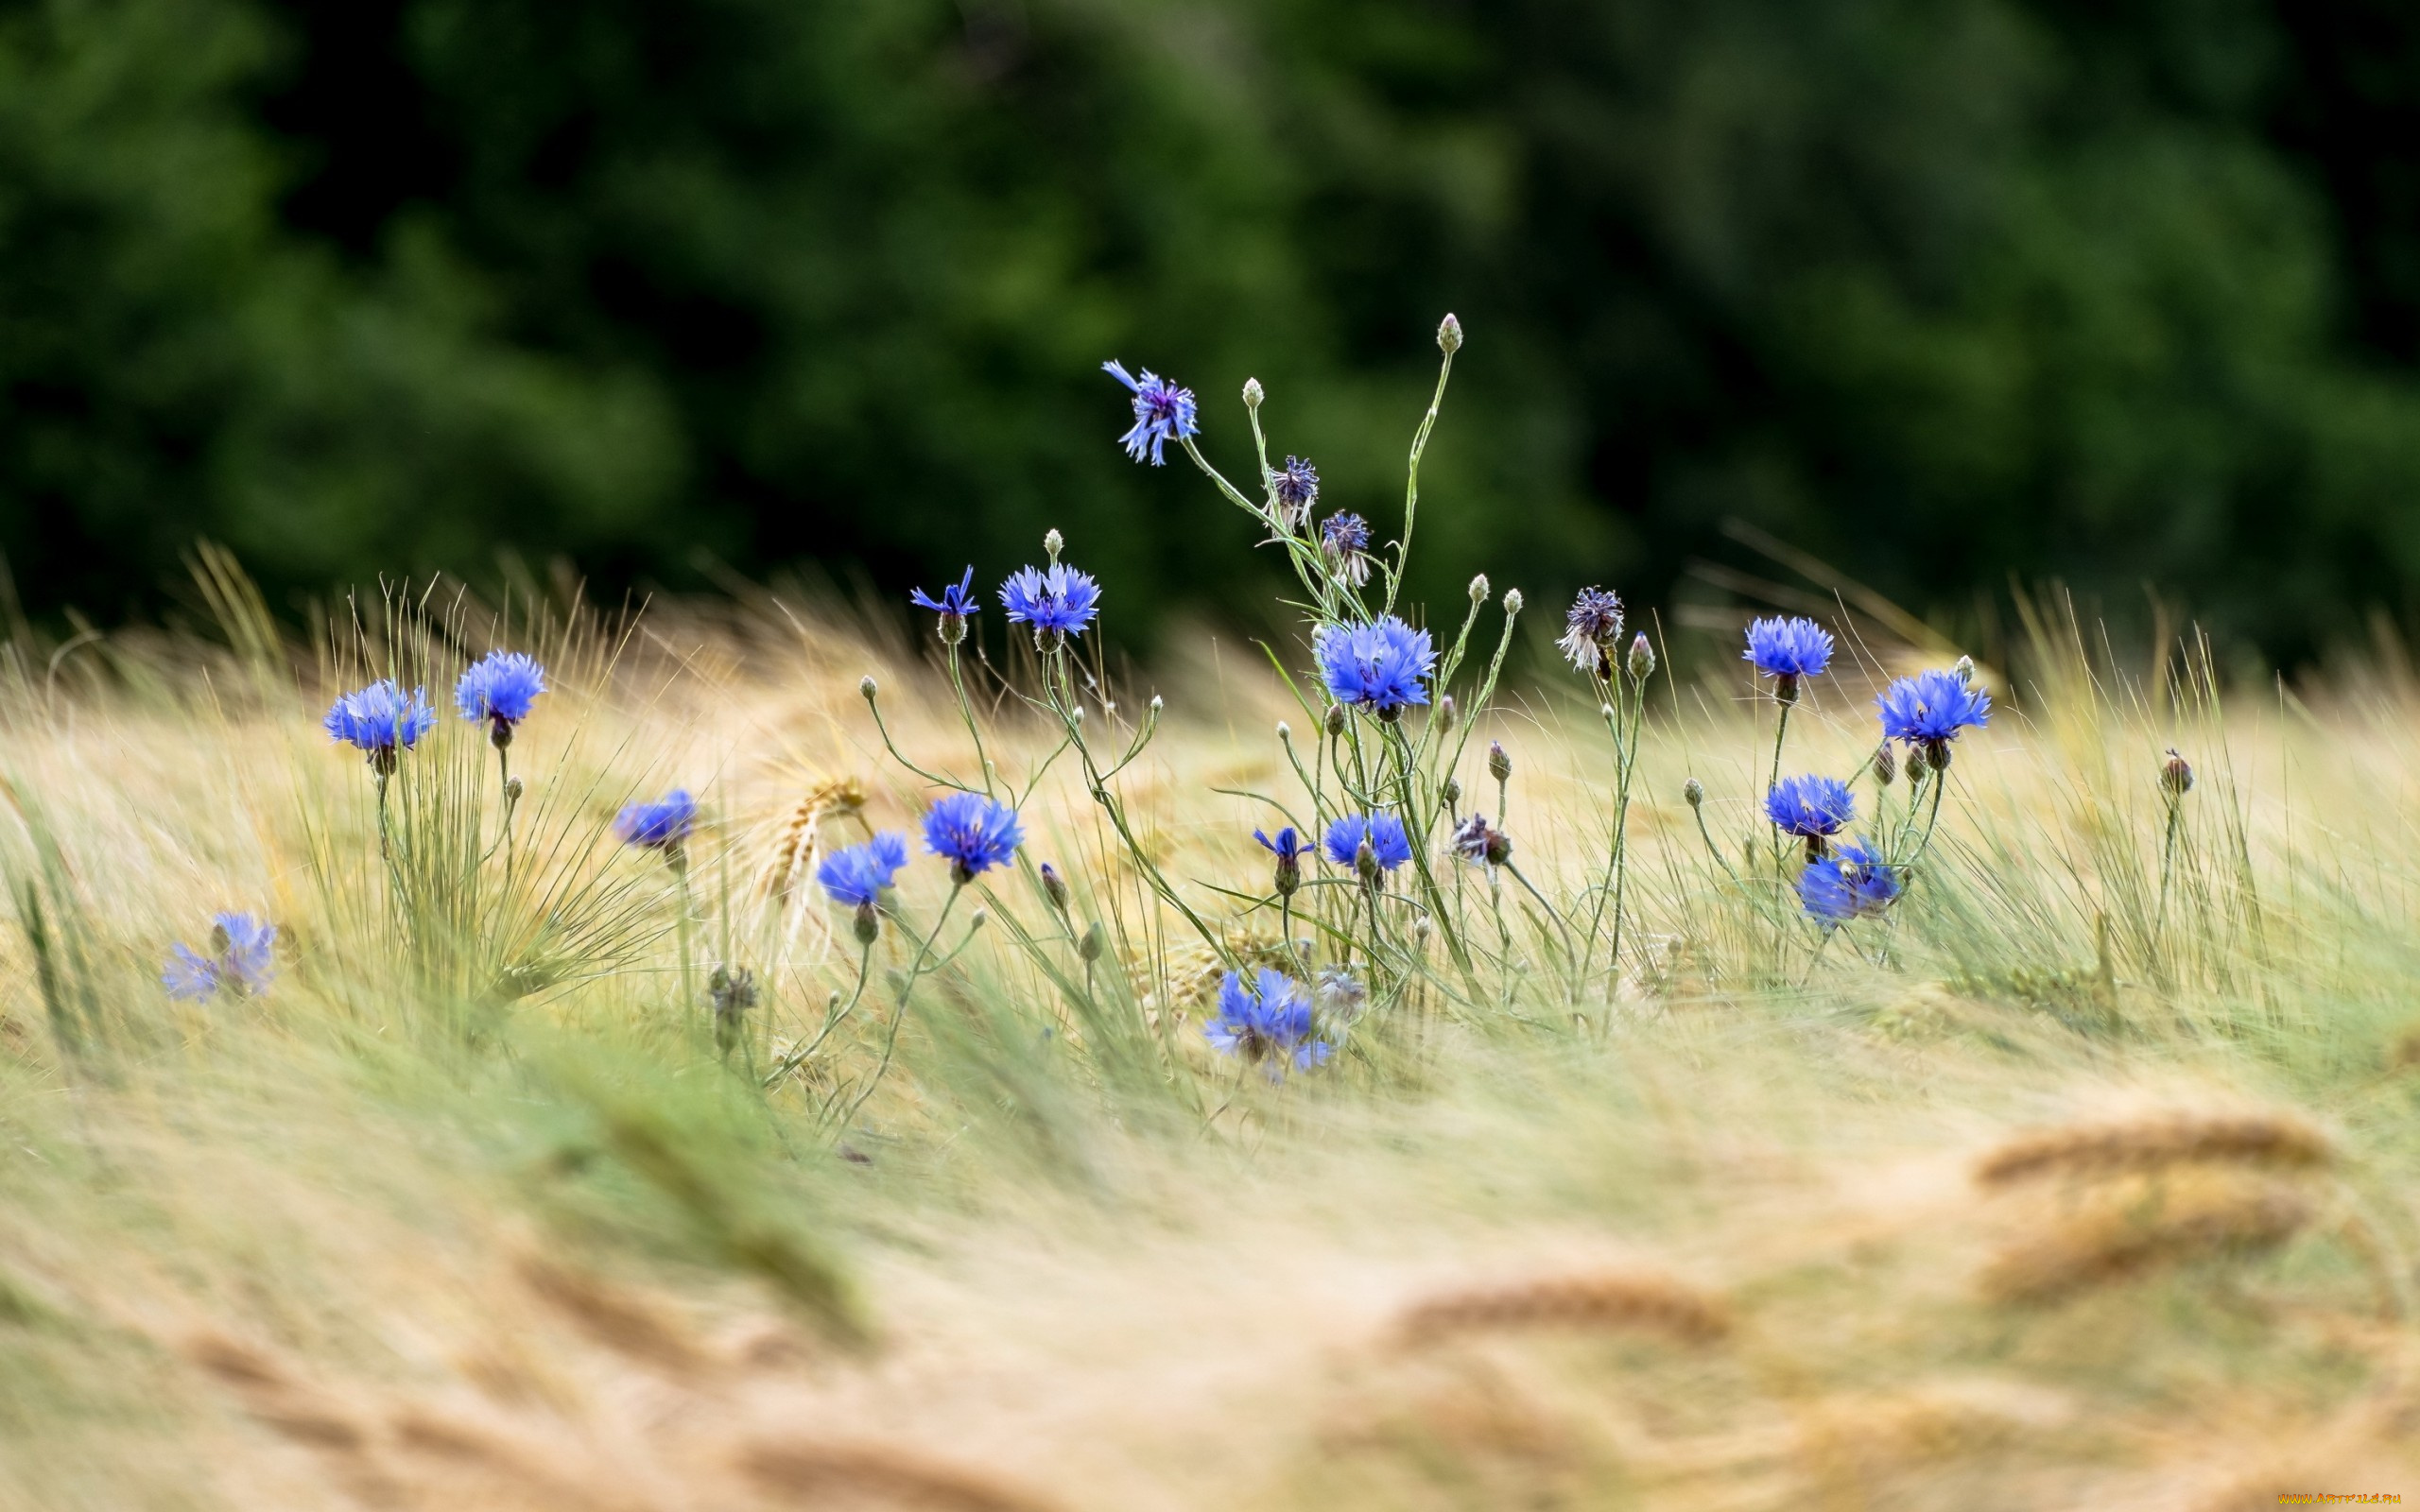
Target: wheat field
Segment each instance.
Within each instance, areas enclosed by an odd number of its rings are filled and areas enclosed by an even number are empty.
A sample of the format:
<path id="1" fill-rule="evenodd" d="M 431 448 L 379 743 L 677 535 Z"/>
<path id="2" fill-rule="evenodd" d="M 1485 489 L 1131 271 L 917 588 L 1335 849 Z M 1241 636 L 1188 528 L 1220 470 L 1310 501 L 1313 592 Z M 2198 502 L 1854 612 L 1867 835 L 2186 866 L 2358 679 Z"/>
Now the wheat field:
<path id="1" fill-rule="evenodd" d="M 1821 932 L 1754 881 L 1772 711 L 1713 629 L 1676 629 L 1641 728 L 1619 966 L 1572 973 L 1553 922 L 1480 866 L 1436 861 L 1475 943 L 1465 971 L 1423 935 L 1409 984 L 1342 1029 L 1327 1063 L 1279 1077 L 1216 1052 L 1203 1031 L 1224 966 L 1289 959 L 1262 847 L 1303 712 L 1251 640 L 1200 632 L 1150 667 L 1095 666 L 1094 719 L 1154 736 L 1115 784 L 1133 845 L 1063 763 L 1022 799 L 1025 849 L 1071 889 L 1063 914 L 1028 870 L 978 879 L 925 961 L 908 957 L 959 891 L 928 859 L 910 864 L 868 955 L 810 877 L 834 850 L 917 823 L 936 791 L 888 751 L 859 681 L 871 675 L 898 757 L 947 775 L 975 760 L 930 631 L 785 593 L 599 615 L 559 584 L 490 607 L 452 588 L 337 606 L 309 637 L 281 632 L 230 562 L 208 557 L 189 630 L 9 642 L 0 730 L 10 908 L 0 1021 L 0 1505 L 29 1508 L 1190 1509 L 1195 1508 L 2236 1508 L 2306 1492 L 2420 1494 L 2420 1121 L 2419 690 L 2387 659 L 2317 685 L 2221 687 L 2194 642 L 2126 654 L 2051 610 L 1988 681 L 1999 714 L 1960 745 L 1931 855 L 1888 919 Z M 1493 804 L 1486 745 L 1509 753 L 1501 823 L 1528 883 L 1567 900 L 1603 862 L 1612 761 L 1593 696 L 1541 672 L 1478 713 L 1453 776 Z M 497 752 L 450 709 L 396 774 L 387 853 L 372 773 L 320 728 L 329 699 L 374 672 L 441 693 L 462 662 L 498 644 L 537 654 L 553 685 L 507 754 L 527 793 L 503 825 Z M 1945 651 L 1840 607 L 1844 662 L 1795 710 L 1793 765 L 1858 771 L 1883 679 Z M 162 961 L 229 909 L 278 926 L 274 981 L 196 1004 L 162 991 Z M 681 871 L 614 834 L 622 806 L 682 785 L 700 799 Z M 1040 765 L 1060 733 L 1005 703 L 984 753 L 1007 775 Z M 718 1020 L 710 1001 L 743 969 L 754 996 Z M 2181 798 L 2160 783 L 2170 747 L 2198 775 Z"/>

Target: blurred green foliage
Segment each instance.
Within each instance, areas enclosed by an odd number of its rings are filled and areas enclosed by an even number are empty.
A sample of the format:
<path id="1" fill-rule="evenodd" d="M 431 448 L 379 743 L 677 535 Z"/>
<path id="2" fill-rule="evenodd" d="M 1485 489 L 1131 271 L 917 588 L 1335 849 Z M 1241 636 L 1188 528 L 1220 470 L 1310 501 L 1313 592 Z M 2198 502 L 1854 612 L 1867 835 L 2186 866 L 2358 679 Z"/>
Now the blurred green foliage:
<path id="1" fill-rule="evenodd" d="M 2128 593 L 2148 578 L 2288 657 L 2420 596 L 2420 173 L 2402 152 L 2420 124 L 2420 17 L 2381 0 L 0 0 L 0 545 L 28 603 L 118 610 L 155 593 L 197 534 L 220 538 L 282 591 L 440 565 L 475 572 L 496 547 L 570 555 L 604 582 L 688 581 L 702 555 L 757 573 L 799 558 L 862 564 L 886 585 L 1017 564 L 1056 524 L 1126 613 L 1253 582 L 1243 526 L 1197 480 L 1124 462 L 1122 393 L 1097 368 L 1112 355 L 1194 385 L 1220 464 L 1250 472 L 1237 388 L 1261 377 L 1276 446 L 1318 460 L 1331 503 L 1394 519 L 1403 446 L 1431 381 L 1434 318 L 1454 308 L 1472 335 L 1426 481 L 1423 538 L 1434 592 L 1480 566 L 1542 596 L 1597 578 L 1653 600 L 1737 515 L 1927 608 L 2044 574 Z"/>

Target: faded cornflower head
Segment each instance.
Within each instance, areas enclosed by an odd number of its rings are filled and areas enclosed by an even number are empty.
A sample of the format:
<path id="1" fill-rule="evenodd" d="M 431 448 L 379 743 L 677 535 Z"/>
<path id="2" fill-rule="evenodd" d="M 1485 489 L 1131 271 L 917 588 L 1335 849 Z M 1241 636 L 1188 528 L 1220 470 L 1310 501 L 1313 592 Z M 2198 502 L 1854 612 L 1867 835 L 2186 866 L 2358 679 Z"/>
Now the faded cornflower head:
<path id="1" fill-rule="evenodd" d="M 937 801 L 924 821 L 925 841 L 929 851 L 949 861 L 954 881 L 961 885 L 986 870 L 1006 863 L 1024 839 L 1015 811 L 978 793 L 953 793 Z"/>
<path id="2" fill-rule="evenodd" d="M 1612 592 L 1592 586 L 1579 592 L 1566 614 L 1566 632 L 1556 643 L 1575 669 L 1599 678 L 1611 678 L 1613 666 L 1612 656 L 1624 626 L 1624 609 L 1619 596 Z"/>
<path id="3" fill-rule="evenodd" d="M 1415 629 L 1392 613 L 1367 625 L 1322 625 L 1314 632 L 1314 653 L 1327 690 L 1340 704 L 1370 708 L 1385 720 L 1398 717 L 1403 708 L 1429 702 L 1425 684 L 1436 659 L 1429 631 Z"/>
<path id="4" fill-rule="evenodd" d="M 1080 633 L 1096 616 L 1102 590 L 1091 576 L 1055 561 L 1047 570 L 1027 566 L 1007 579 L 997 593 L 1011 622 L 1030 625 L 1038 647 L 1046 632 L 1058 637 Z"/>
<path id="5" fill-rule="evenodd" d="M 920 589 L 911 591 L 911 603 L 939 615 L 938 635 L 944 644 L 955 646 L 965 639 L 968 620 L 979 610 L 979 604 L 970 595 L 974 570 L 970 564 L 959 585 L 947 585 L 937 599 Z"/>
<path id="6" fill-rule="evenodd" d="M 1266 483 L 1277 507 L 1278 517 L 1288 530 L 1299 530 L 1306 524 L 1319 496 L 1320 480 L 1316 470 L 1309 460 L 1288 455 L 1283 468 L 1270 470 Z"/>
<path id="7" fill-rule="evenodd" d="M 273 978 L 276 927 L 248 913 L 225 912 L 213 916 L 213 933 L 207 955 L 182 943 L 175 944 L 160 979 L 171 999 L 204 1002 L 222 990 L 238 997 L 253 997 L 265 991 Z"/>
<path id="8" fill-rule="evenodd" d="M 698 804 L 691 793 L 679 789 L 653 802 L 629 804 L 619 813 L 614 825 L 615 833 L 626 843 L 633 847 L 660 850 L 678 864 L 685 842 L 694 831 Z"/>
<path id="9" fill-rule="evenodd" d="M 2161 784 L 2164 790 L 2172 797 L 2181 797 L 2194 786 L 2195 778 L 2192 766 L 2174 747 L 2169 747 L 2161 771 Z"/>
<path id="10" fill-rule="evenodd" d="M 544 669 L 527 654 L 493 650 L 463 672 L 454 691 L 458 709 L 464 720 L 488 724 L 491 742 L 499 749 L 509 746 L 518 724 L 529 716 L 536 698 L 548 690 Z"/>
<path id="11" fill-rule="evenodd" d="M 1333 821 L 1323 836 L 1323 849 L 1330 861 L 1340 866 L 1355 866 L 1360 849 L 1367 843 L 1380 870 L 1391 871 L 1411 860 L 1411 850 L 1405 824 L 1397 816 L 1382 813 L 1372 815 L 1345 815 Z"/>
<path id="12" fill-rule="evenodd" d="M 1886 864 L 1863 842 L 1841 845 L 1827 854 L 1809 859 L 1800 877 L 1798 888 L 1805 910 L 1827 929 L 1858 918 L 1880 915 L 1904 889 L 1897 869 Z"/>
<path id="13" fill-rule="evenodd" d="M 1368 550 L 1371 540 L 1371 528 L 1364 517 L 1349 512 L 1339 512 L 1328 517 L 1321 525 L 1321 544 L 1332 569 L 1351 586 L 1357 588 L 1366 584 L 1370 571 Z"/>
<path id="14" fill-rule="evenodd" d="M 1832 836 L 1854 820 L 1855 801 L 1847 783 L 1820 774 L 1783 778 L 1769 790 L 1764 805 L 1767 817 L 1785 833 L 1814 839 Z"/>
<path id="15" fill-rule="evenodd" d="M 393 679 L 382 679 L 337 698 L 323 718 L 323 727 L 336 741 L 348 744 L 364 752 L 374 771 L 384 776 L 395 770 L 399 750 L 411 748 L 435 724 L 437 716 L 426 701 L 424 689 L 415 688 L 406 696 Z"/>
<path id="16" fill-rule="evenodd" d="M 1288 1061 L 1301 1070 L 1325 1062 L 1334 1047 L 1314 1036 L 1313 1009 L 1301 983 L 1283 972 L 1262 967 L 1249 986 L 1238 972 L 1229 971 L 1223 977 L 1218 999 L 1219 1016 L 1205 1023 L 1204 1034 L 1213 1048 L 1266 1068 L 1273 1079 L 1282 1075 Z"/>
<path id="17" fill-rule="evenodd" d="M 1760 675 L 1773 679 L 1775 698 L 1786 704 L 1795 701 L 1802 679 L 1822 675 L 1826 669 L 1834 649 L 1834 637 L 1814 621 L 1802 617 L 1755 619 L 1747 628 L 1744 656 Z"/>
<path id="18" fill-rule="evenodd" d="M 854 906 L 876 902 L 881 893 L 894 885 L 895 874 L 908 863 L 908 837 L 895 832 L 884 832 L 862 843 L 826 856 L 817 869 L 817 880 L 834 902 Z"/>
<path id="19" fill-rule="evenodd" d="M 1987 726 L 1993 703 L 1987 691 L 1970 686 L 1954 672 L 1935 669 L 1900 679 L 1889 686 L 1876 700 L 1885 738 L 1899 740 L 1924 754 L 1927 767 L 1939 772 L 1950 764 L 1950 744 L 1963 729 Z"/>
<path id="20" fill-rule="evenodd" d="M 1368 1003 L 1368 987 L 1344 966 L 1331 965 L 1319 970 L 1314 989 L 1315 1004 L 1320 1014 L 1334 1022 L 1348 1024 L 1357 1019 Z"/>
<path id="21" fill-rule="evenodd" d="M 1513 849 L 1509 834 L 1492 825 L 1483 814 L 1474 813 L 1457 825 L 1452 833 L 1451 843 L 1454 850 L 1467 860 L 1493 866 L 1503 866 L 1509 862 Z"/>
<path id="22" fill-rule="evenodd" d="M 1119 362 L 1105 362 L 1102 369 L 1132 391 L 1134 424 L 1119 440 L 1132 460 L 1163 465 L 1165 445 L 1198 435 L 1197 404 L 1193 392 L 1165 381 L 1146 368 L 1138 382 Z"/>

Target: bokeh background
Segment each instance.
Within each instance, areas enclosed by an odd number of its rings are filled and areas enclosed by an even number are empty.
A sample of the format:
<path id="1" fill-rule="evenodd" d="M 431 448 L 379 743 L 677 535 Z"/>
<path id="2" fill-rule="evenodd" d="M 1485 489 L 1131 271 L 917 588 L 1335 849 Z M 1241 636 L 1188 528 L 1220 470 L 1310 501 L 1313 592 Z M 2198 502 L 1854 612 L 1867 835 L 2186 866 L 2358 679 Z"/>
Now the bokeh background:
<path id="1" fill-rule="evenodd" d="M 1924 610 L 1956 616 L 2014 583 L 2060 578 L 2121 606 L 2150 584 L 2286 662 L 2420 608 L 2420 12 L 2389 0 L 0 0 L 0 545 L 28 612 L 152 613 L 197 537 L 227 542 L 284 604 L 372 575 L 566 557 L 607 592 L 815 564 L 890 587 L 1022 562 L 1054 524 L 1111 586 L 1125 626 L 1259 586 L 1241 524 L 1185 471 L 1130 466 L 1106 356 L 1176 376 L 1202 394 L 1212 455 L 1249 472 L 1238 387 L 1260 376 L 1277 447 L 1315 458 L 1332 502 L 1394 519 L 1404 443 L 1433 375 L 1435 318 L 1454 309 L 1471 335 L 1428 473 L 1422 532 L 1434 591 L 1481 566 L 1541 595 L 1599 579 L 1658 602 L 1702 560 L 1745 564 L 1724 523 L 1743 520 Z"/>

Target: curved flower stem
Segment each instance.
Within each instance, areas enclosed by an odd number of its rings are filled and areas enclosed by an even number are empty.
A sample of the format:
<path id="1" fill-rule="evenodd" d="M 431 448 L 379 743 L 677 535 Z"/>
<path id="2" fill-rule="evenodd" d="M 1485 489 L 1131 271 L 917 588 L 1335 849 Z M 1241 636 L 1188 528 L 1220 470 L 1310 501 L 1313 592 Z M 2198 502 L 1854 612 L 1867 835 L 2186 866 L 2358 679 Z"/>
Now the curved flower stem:
<path id="1" fill-rule="evenodd" d="M 1381 565 L 1387 579 L 1385 611 L 1393 611 L 1408 560 L 1416 517 L 1419 469 L 1424 453 L 1438 418 L 1453 368 L 1454 351 L 1446 350 L 1443 354 L 1439 378 L 1430 403 L 1415 433 L 1409 458 L 1404 525 L 1392 566 Z"/>
<path id="2" fill-rule="evenodd" d="M 693 900 L 685 858 L 676 855 L 671 860 L 677 885 L 678 931 L 682 1011 L 683 1016 L 696 1002 L 693 958 Z"/>
<path id="3" fill-rule="evenodd" d="M 916 984 L 924 972 L 925 964 L 965 885 L 956 882 L 931 929 L 921 941 L 899 990 L 899 998 L 890 1021 L 878 1064 L 837 1124 L 841 1130 L 847 1128 L 886 1074 L 894 1056 L 896 1043 L 905 1021 Z"/>
<path id="4" fill-rule="evenodd" d="M 903 766 L 929 782 L 958 791 L 973 793 L 978 790 L 953 778 L 927 770 L 908 759 L 896 746 L 880 713 L 877 696 L 869 696 L 866 700 L 888 753 Z"/>
<path id="5" fill-rule="evenodd" d="M 873 941 L 862 944 L 855 988 L 845 1004 L 836 1005 L 827 1014 L 826 1020 L 812 1040 L 785 1054 L 763 1081 L 764 1089 L 769 1091 L 811 1057 L 840 1023 L 850 1017 L 862 998 L 870 977 L 870 963 Z"/>
<path id="6" fill-rule="evenodd" d="M 994 796 L 994 773 L 993 764 L 985 751 L 978 723 L 972 708 L 962 674 L 959 649 L 955 644 L 946 648 L 947 666 L 959 710 L 973 745 L 984 781 L 984 792 L 987 799 Z"/>
<path id="7" fill-rule="evenodd" d="M 1567 966 L 1575 961 L 1574 945 L 1568 925 L 1562 914 L 1527 878 L 1514 864 L 1508 859 L 1502 865 L 1503 869 L 1513 877 L 1530 894 L 1555 923 L 1563 937 Z"/>

